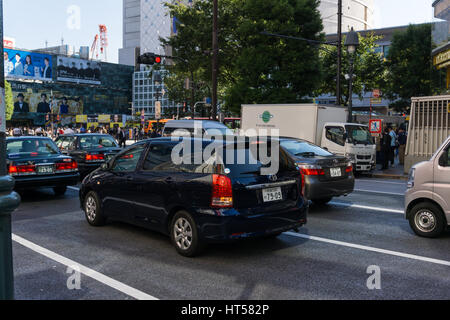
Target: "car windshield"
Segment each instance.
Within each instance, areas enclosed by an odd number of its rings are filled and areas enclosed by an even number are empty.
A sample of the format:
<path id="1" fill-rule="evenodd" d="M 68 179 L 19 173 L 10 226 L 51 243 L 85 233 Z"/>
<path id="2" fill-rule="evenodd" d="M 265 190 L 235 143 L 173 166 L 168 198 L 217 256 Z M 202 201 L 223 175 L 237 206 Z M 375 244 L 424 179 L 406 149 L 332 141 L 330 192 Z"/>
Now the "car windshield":
<path id="1" fill-rule="evenodd" d="M 286 140 L 281 142 L 281 146 L 287 150 L 290 153 L 296 156 L 306 156 L 304 157 L 311 156 L 332 156 L 333 154 L 317 146 L 305 141 L 295 140 Z"/>
<path id="2" fill-rule="evenodd" d="M 44 139 L 24 139 L 9 141 L 7 143 L 7 154 L 9 158 L 20 158 L 42 156 L 50 156 L 60 154 L 60 152 L 55 143 L 50 139 L 46 138 Z"/>
<path id="3" fill-rule="evenodd" d="M 118 146 L 116 142 L 113 137 L 109 136 L 105 136 L 104 135 L 100 136 L 91 136 L 81 137 L 80 140 L 80 145 L 81 149 L 90 149 L 105 148 L 118 147 Z"/>
<path id="4" fill-rule="evenodd" d="M 367 127 L 363 126 L 347 125 L 346 128 L 347 133 L 348 137 L 348 141 L 351 143 L 360 144 L 370 145 L 374 144 L 374 142 L 373 137 L 372 137 L 370 132 Z"/>

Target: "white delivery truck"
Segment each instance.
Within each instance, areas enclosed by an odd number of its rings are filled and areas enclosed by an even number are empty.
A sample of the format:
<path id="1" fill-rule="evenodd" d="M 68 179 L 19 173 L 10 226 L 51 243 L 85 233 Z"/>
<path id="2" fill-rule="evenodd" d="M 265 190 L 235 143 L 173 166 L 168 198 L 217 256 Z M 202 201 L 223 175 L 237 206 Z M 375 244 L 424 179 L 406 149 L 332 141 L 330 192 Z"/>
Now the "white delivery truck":
<path id="1" fill-rule="evenodd" d="M 313 143 L 333 153 L 346 156 L 352 161 L 355 171 L 362 172 L 369 172 L 376 168 L 376 146 L 368 127 L 369 126 L 352 123 L 346 123 L 347 115 L 347 111 L 345 107 L 325 106 L 314 104 L 271 104 L 263 105 L 253 104 L 251 105 L 242 105 L 242 110 L 241 129 L 248 135 L 251 129 L 256 130 L 256 134 L 260 134 L 257 130 L 266 129 L 270 135 L 270 129 L 279 129 L 279 136 L 286 137 L 299 138 Z"/>

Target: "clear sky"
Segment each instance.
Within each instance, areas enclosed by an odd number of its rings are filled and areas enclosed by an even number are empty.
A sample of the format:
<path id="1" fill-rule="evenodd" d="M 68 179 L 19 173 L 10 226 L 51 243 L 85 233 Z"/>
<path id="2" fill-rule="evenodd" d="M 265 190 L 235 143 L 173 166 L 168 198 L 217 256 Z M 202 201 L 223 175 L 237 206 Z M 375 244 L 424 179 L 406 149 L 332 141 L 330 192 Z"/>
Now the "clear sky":
<path id="1" fill-rule="evenodd" d="M 98 32 L 98 24 L 105 24 L 109 30 L 108 61 L 113 62 L 118 62 L 118 50 L 122 45 L 122 0 L 26 0 L 22 1 L 16 0 L 4 0 L 4 23 L 5 35 L 16 39 L 17 48 L 32 49 L 45 47 L 46 40 L 49 46 L 61 45 L 61 38 L 65 38 L 63 43 L 73 45 L 78 49 L 81 46 L 91 46 L 95 36 Z M 379 28 L 417 23 L 433 21 L 433 13 L 431 5 L 434 0 L 374 0 L 375 6 L 375 28 Z M 74 5 L 79 7 L 80 25 L 77 24 L 76 11 L 67 12 Z"/>

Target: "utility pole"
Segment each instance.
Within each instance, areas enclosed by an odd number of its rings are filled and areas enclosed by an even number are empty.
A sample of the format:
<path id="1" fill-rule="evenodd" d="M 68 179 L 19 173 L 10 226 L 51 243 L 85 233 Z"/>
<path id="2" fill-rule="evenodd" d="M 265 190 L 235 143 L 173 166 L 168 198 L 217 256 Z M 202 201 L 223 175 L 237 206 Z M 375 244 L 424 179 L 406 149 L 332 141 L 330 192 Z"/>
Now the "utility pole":
<path id="1" fill-rule="evenodd" d="M 217 104 L 218 100 L 217 96 L 218 76 L 218 55 L 219 51 L 218 38 L 218 0 L 213 0 L 213 32 L 212 45 L 213 49 L 212 64 L 212 120 L 215 121 L 217 120 Z"/>
<path id="2" fill-rule="evenodd" d="M 14 179 L 8 175 L 6 164 L 6 138 L 5 93 L 4 62 L 3 55 L 4 55 L 3 40 L 3 0 L 0 0 L 0 54 L 2 58 L 0 60 L 0 300 L 12 300 L 14 297 L 13 272 L 12 247 L 11 218 L 11 214 L 18 206 L 20 202 L 20 196 L 16 193 L 12 191 L 14 187 Z"/>
<path id="3" fill-rule="evenodd" d="M 338 0 L 338 33 L 337 54 L 337 68 L 336 97 L 337 105 L 340 106 L 341 104 L 341 83 L 340 81 L 342 61 L 342 0 Z"/>

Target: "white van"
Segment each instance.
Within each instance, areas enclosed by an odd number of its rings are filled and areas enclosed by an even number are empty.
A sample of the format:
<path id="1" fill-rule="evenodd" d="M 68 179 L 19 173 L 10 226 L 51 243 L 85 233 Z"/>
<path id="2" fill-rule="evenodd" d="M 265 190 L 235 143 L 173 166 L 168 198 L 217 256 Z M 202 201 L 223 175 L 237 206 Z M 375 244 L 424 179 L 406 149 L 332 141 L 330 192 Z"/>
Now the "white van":
<path id="1" fill-rule="evenodd" d="M 173 136 L 196 135 L 234 135 L 233 131 L 223 124 L 219 122 L 206 120 L 171 120 L 166 123 L 162 133 L 163 136 Z"/>

